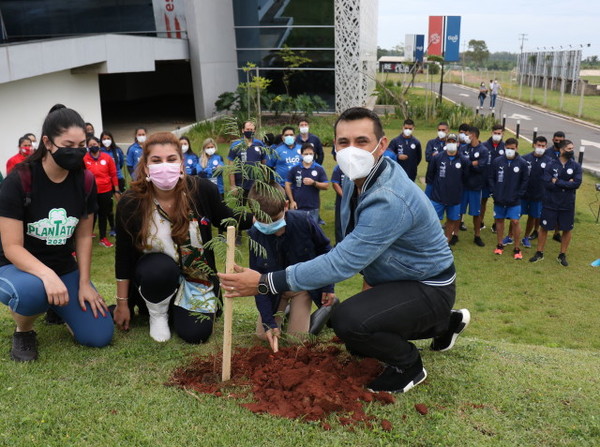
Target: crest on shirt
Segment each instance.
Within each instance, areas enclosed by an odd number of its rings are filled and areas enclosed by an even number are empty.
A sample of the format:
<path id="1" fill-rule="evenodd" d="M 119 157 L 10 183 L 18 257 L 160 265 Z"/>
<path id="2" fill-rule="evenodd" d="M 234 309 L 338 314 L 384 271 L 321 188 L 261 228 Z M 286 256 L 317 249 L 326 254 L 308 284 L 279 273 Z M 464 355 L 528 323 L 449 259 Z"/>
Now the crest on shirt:
<path id="1" fill-rule="evenodd" d="M 570 175 L 573 174 L 573 169 L 569 168 L 569 170 L 568 168 L 566 172 L 568 172 L 566 173 Z"/>

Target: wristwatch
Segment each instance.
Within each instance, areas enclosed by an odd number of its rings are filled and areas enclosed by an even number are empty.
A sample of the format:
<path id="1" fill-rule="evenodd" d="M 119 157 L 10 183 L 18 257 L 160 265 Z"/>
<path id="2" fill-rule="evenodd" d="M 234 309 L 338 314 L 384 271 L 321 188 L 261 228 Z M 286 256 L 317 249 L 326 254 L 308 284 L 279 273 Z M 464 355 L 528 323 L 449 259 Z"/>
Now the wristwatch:
<path id="1" fill-rule="evenodd" d="M 264 295 L 268 294 L 270 291 L 267 282 L 267 274 L 262 274 L 260 277 L 257 289 L 259 294 Z"/>

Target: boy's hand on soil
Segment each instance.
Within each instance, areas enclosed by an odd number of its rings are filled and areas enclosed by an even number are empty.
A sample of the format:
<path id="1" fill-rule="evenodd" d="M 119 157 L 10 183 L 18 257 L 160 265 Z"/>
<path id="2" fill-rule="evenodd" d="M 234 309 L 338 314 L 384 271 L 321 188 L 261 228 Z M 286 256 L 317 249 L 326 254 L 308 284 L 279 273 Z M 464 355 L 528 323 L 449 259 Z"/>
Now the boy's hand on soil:
<path id="1" fill-rule="evenodd" d="M 336 295 L 335 297 L 335 293 L 322 293 L 322 297 L 321 301 L 323 306 L 327 307 L 331 306 L 334 302 Z"/>
<path id="2" fill-rule="evenodd" d="M 269 341 L 270 346 L 274 353 L 278 352 L 278 341 L 280 337 L 281 333 L 279 328 L 275 328 L 273 329 L 269 329 L 266 333 L 267 340 Z"/>

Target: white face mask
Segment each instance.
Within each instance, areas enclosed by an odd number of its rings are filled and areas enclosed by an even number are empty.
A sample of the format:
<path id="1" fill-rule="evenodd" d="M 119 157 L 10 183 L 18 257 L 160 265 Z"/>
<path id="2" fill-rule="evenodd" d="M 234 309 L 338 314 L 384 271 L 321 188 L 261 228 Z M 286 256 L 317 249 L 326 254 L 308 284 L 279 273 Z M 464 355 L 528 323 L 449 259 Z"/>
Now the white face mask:
<path id="1" fill-rule="evenodd" d="M 457 151 L 457 144 L 455 143 L 447 143 L 445 147 L 445 148 L 449 155 L 455 155 Z"/>
<path id="2" fill-rule="evenodd" d="M 311 164 L 313 162 L 314 156 L 312 155 L 306 155 L 302 157 L 304 158 L 303 159 L 304 163 L 309 164 Z"/>
<path id="3" fill-rule="evenodd" d="M 309 127 L 303 126 L 298 128 L 300 129 L 299 130 L 301 134 L 307 134 L 309 131 Z"/>
<path id="4" fill-rule="evenodd" d="M 466 134 L 464 133 L 459 133 L 459 141 L 464 142 L 465 140 Z"/>
<path id="5" fill-rule="evenodd" d="M 373 167 L 375 163 L 375 159 L 372 154 L 377 150 L 381 141 L 380 139 L 373 150 L 369 152 L 369 151 L 352 146 L 349 146 L 337 152 L 336 158 L 341 170 L 350 180 L 354 180 L 366 177 Z"/>
<path id="6" fill-rule="evenodd" d="M 442 131 L 438 131 L 438 133 L 437 134 L 439 139 L 443 139 L 446 138 L 447 134 L 446 132 Z"/>
<path id="7" fill-rule="evenodd" d="M 536 155 L 543 155 L 545 153 L 546 149 L 546 148 L 535 147 L 534 150 Z"/>
<path id="8" fill-rule="evenodd" d="M 145 135 L 141 135 L 136 137 L 138 142 L 140 143 L 144 143 L 146 141 L 146 137 Z"/>
<path id="9" fill-rule="evenodd" d="M 102 142 L 103 145 L 108 148 L 109 147 L 111 146 L 112 142 L 112 140 L 110 139 L 103 139 Z"/>
<path id="10" fill-rule="evenodd" d="M 471 142 L 471 140 L 469 136 L 465 135 L 463 140 L 465 140 L 463 141 L 467 144 L 470 144 Z"/>
<path id="11" fill-rule="evenodd" d="M 513 149 L 506 148 L 505 150 L 505 154 L 508 159 L 512 159 L 515 157 L 516 151 L 517 150 Z"/>
<path id="12" fill-rule="evenodd" d="M 36 150 L 37 150 L 39 146 L 39 142 L 35 141 L 33 141 L 32 144 L 33 149 Z"/>
<path id="13" fill-rule="evenodd" d="M 500 142 L 502 138 L 502 135 L 497 134 L 493 134 L 492 136 L 492 140 L 495 142 Z"/>
<path id="14" fill-rule="evenodd" d="M 210 156 L 211 156 L 216 153 L 216 148 L 212 147 L 210 147 L 205 149 L 205 153 Z"/>
<path id="15" fill-rule="evenodd" d="M 411 129 L 403 129 L 403 133 L 406 137 L 410 137 L 412 134 L 413 130 Z"/>
<path id="16" fill-rule="evenodd" d="M 184 143 L 181 147 L 181 148 L 184 154 L 185 153 L 189 150 L 189 145 L 185 144 Z"/>

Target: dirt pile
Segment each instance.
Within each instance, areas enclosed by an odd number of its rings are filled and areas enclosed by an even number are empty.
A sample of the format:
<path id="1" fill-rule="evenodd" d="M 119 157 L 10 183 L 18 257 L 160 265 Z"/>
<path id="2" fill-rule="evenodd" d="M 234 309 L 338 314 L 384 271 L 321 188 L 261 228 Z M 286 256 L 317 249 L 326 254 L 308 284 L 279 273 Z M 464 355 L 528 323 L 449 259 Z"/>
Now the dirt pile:
<path id="1" fill-rule="evenodd" d="M 301 418 L 308 421 L 324 420 L 331 413 L 337 413 L 341 424 L 353 426 L 359 424 L 371 427 L 375 423 L 381 424 L 383 429 L 391 431 L 391 423 L 385 420 L 378 422 L 364 412 L 363 403 L 377 401 L 386 404 L 395 402 L 394 396 L 388 393 L 371 393 L 363 387 L 380 373 L 382 368 L 379 362 L 373 359 L 356 359 L 334 345 L 286 346 L 275 354 L 263 346 L 236 349 L 232 358 L 232 379 L 226 383 L 220 382 L 221 355 L 193 359 L 190 364 L 174 371 L 169 384 L 197 392 L 238 399 L 252 397 L 252 402 L 239 404 L 255 413 L 267 413 L 286 418 Z M 246 392 L 239 392 L 241 386 L 247 388 Z M 324 428 L 329 429 L 329 424 L 323 423 Z"/>

